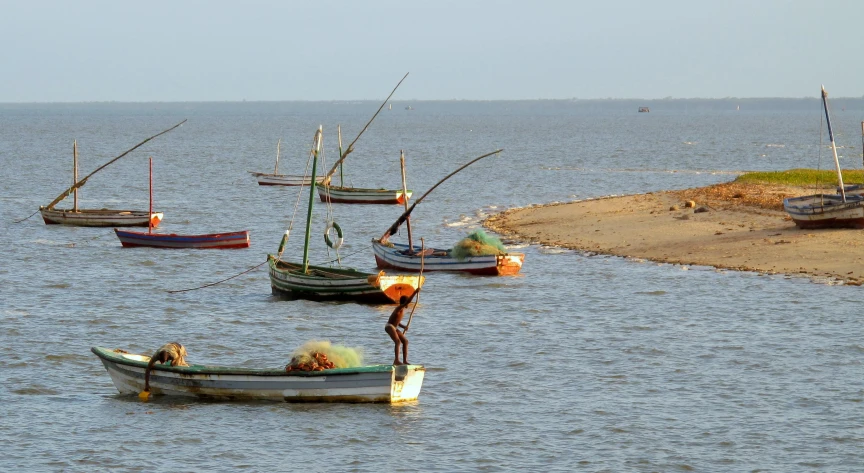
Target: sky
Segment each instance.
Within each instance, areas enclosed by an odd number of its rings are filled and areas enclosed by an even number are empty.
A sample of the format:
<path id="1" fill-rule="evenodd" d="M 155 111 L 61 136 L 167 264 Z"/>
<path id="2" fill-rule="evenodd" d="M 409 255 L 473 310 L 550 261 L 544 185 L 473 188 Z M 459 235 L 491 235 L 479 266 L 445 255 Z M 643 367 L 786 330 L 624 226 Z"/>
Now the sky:
<path id="1" fill-rule="evenodd" d="M 0 0 L 0 102 L 123 102 L 337 100 L 382 100 L 407 71 L 411 73 L 393 98 L 404 100 L 523 100 L 532 99 L 817 97 L 822 83 L 833 97 L 864 97 L 864 1 L 698 0 L 343 0 L 171 0 L 129 1 L 115 0 Z"/>

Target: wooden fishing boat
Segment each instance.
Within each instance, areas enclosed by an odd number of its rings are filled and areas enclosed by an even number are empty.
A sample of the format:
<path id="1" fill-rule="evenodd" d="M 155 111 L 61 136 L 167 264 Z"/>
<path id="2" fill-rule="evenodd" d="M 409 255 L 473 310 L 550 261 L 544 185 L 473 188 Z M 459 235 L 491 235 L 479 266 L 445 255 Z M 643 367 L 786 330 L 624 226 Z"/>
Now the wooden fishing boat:
<path id="1" fill-rule="evenodd" d="M 415 246 L 409 251 L 409 245 L 389 242 L 383 243 L 379 240 L 373 240 L 372 246 L 378 268 L 387 268 L 409 272 L 419 272 L 421 268 L 425 271 L 448 271 L 463 272 L 476 275 L 517 275 L 521 269 L 525 257 L 524 253 L 510 253 L 502 255 L 470 256 L 462 260 L 453 257 L 450 249 L 425 248 L 422 252 L 420 247 Z"/>
<path id="2" fill-rule="evenodd" d="M 285 367 L 260 369 L 241 367 L 199 365 L 183 366 L 171 366 L 156 363 L 150 374 L 150 393 L 155 396 L 162 395 L 211 400 L 236 401 L 262 400 L 284 402 L 305 402 L 398 403 L 417 400 L 420 393 L 425 373 L 425 367 L 421 365 L 374 365 L 351 368 L 338 368 L 307 372 L 297 371 L 286 372 Z M 92 347 L 91 351 L 101 360 L 119 393 L 125 395 L 137 395 L 143 391 L 145 381 L 144 376 L 150 357 L 101 347 Z"/>
<path id="3" fill-rule="evenodd" d="M 281 138 L 277 143 L 277 148 L 276 161 L 273 173 L 268 173 L 247 171 L 254 176 L 260 186 L 302 186 L 309 185 L 311 181 L 311 177 L 300 175 L 280 174 L 278 170 L 280 152 Z M 324 177 L 320 177 L 317 182 L 321 182 Z"/>
<path id="4" fill-rule="evenodd" d="M 372 239 L 372 248 L 378 268 L 410 272 L 431 271 L 447 271 L 462 272 L 478 275 L 514 275 L 520 272 L 525 257 L 525 253 L 507 253 L 477 256 L 470 256 L 460 259 L 456 257 L 450 249 L 426 248 L 413 246 L 409 216 L 416 206 L 439 185 L 463 169 L 479 160 L 504 151 L 500 149 L 479 157 L 464 165 L 441 180 L 409 207 L 405 202 L 405 211 L 380 239 Z M 389 237 L 397 232 L 402 223 L 406 223 L 409 244 L 390 243 Z M 403 173 L 403 187 L 405 186 L 404 153 L 400 157 Z"/>
<path id="5" fill-rule="evenodd" d="M 401 204 L 411 197 L 411 191 L 406 189 L 398 190 L 353 187 L 344 185 L 344 179 L 342 175 L 342 167 L 346 157 L 353 151 L 353 146 L 369 126 L 408 74 L 406 73 L 358 135 L 348 146 L 344 153 L 342 146 L 341 127 L 337 128 L 339 152 L 339 158 L 327 174 L 323 176 L 319 188 L 319 196 L 322 202 L 333 203 L 358 204 Z M 340 186 L 333 185 L 332 178 L 338 169 L 340 173 Z"/>
<path id="6" fill-rule="evenodd" d="M 346 300 L 369 303 L 386 303 L 397 302 L 402 295 L 410 296 L 421 287 L 424 280 L 423 276 L 389 276 L 382 273 L 366 273 L 352 269 L 315 266 L 309 265 L 309 248 L 315 187 L 315 170 L 321 148 L 322 130 L 320 126 L 315 135 L 313 148 L 311 152 L 313 157 L 312 174 L 308 204 L 303 256 L 302 263 L 283 261 L 282 256 L 290 232 L 284 233 L 276 255 L 268 255 L 269 274 L 273 295 L 294 299 L 323 300 Z M 337 252 L 342 243 L 341 229 L 335 223 L 331 223 L 325 233 L 325 240 L 329 246 Z M 338 237 L 335 242 L 330 240 L 329 233 L 331 229 L 335 229 Z"/>
<path id="7" fill-rule="evenodd" d="M 147 142 L 182 125 L 187 120 L 183 121 L 172 127 L 148 138 L 95 170 L 82 179 L 78 180 L 78 164 L 77 141 L 73 141 L 73 185 L 61 194 L 46 206 L 40 206 L 39 211 L 45 223 L 78 226 L 101 227 L 156 227 L 161 221 L 164 213 L 158 212 L 133 210 L 93 209 L 80 209 L 78 205 L 78 189 L 84 185 L 90 177 L 111 164 Z M 74 195 L 73 207 L 69 209 L 58 209 L 54 206 L 70 195 Z"/>
<path id="8" fill-rule="evenodd" d="M 823 86 L 821 92 L 822 102 L 838 180 L 837 186 L 838 194 L 818 194 L 784 199 L 784 208 L 798 228 L 807 229 L 830 228 L 864 228 L 864 196 L 858 195 L 847 195 L 837 154 L 833 131 L 831 124 L 826 91 Z"/>
<path id="9" fill-rule="evenodd" d="M 412 191 L 404 192 L 400 190 L 376 189 L 370 189 L 324 185 L 320 185 L 318 189 L 320 199 L 324 202 L 358 204 L 401 204 L 411 197 Z"/>
<path id="10" fill-rule="evenodd" d="M 46 224 L 53 224 L 94 227 L 157 227 L 163 218 L 163 212 L 150 213 L 146 211 L 128 210 L 114 210 L 104 209 L 100 210 L 88 209 L 61 209 L 40 207 L 41 216 Z"/>
<path id="11" fill-rule="evenodd" d="M 190 235 L 176 234 L 167 234 L 127 231 L 115 228 L 114 230 L 123 247 L 183 248 L 204 249 L 227 249 L 248 248 L 250 244 L 249 230 L 234 232 Z"/>

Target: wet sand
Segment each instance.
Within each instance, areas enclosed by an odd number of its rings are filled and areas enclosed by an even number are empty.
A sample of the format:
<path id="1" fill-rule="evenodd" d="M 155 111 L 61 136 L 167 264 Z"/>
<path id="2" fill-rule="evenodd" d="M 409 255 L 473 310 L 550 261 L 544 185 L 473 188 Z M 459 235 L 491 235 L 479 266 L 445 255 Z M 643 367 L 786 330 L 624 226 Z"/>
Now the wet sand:
<path id="1" fill-rule="evenodd" d="M 729 184 L 694 189 L 602 198 L 577 202 L 544 205 L 510 210 L 490 217 L 484 222 L 485 226 L 507 238 L 538 244 L 557 246 L 594 253 L 639 258 L 653 261 L 685 265 L 702 265 L 720 268 L 764 273 L 809 276 L 816 280 L 841 282 L 860 286 L 864 280 L 864 231 L 851 229 L 800 230 L 782 209 L 782 197 L 814 193 L 812 189 L 772 186 Z"/>

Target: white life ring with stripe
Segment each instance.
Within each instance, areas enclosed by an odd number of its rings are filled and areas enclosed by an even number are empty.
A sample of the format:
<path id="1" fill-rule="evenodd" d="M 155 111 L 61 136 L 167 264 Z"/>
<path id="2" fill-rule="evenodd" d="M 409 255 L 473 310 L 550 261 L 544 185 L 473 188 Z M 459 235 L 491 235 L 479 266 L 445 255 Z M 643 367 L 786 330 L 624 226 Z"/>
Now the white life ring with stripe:
<path id="1" fill-rule="evenodd" d="M 330 222 L 325 229 L 324 234 L 325 244 L 326 242 L 327 246 L 335 250 L 340 248 L 343 244 L 344 240 L 342 231 L 339 225 L 335 222 Z M 331 240 L 330 235 L 330 231 L 331 229 L 335 230 L 337 238 L 336 238 L 335 242 Z"/>

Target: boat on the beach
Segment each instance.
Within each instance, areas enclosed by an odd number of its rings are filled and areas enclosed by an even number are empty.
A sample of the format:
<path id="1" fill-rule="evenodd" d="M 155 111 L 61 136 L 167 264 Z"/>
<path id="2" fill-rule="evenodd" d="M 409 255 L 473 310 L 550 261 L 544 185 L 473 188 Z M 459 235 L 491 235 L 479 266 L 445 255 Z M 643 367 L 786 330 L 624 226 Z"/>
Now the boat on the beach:
<path id="1" fill-rule="evenodd" d="M 846 187 L 843 182 L 842 173 L 837 154 L 833 131 L 831 124 L 826 91 L 823 86 L 821 92 L 822 102 L 838 180 L 837 188 L 838 194 L 818 194 L 784 199 L 784 208 L 797 226 L 802 229 L 837 228 L 864 228 L 864 195 L 854 195 L 846 193 Z"/>
<path id="2" fill-rule="evenodd" d="M 150 375 L 150 394 L 223 401 L 242 401 L 257 400 L 287 402 L 397 403 L 416 400 L 420 393 L 425 372 L 424 365 L 373 365 L 350 368 L 335 368 L 318 371 L 286 371 L 286 367 L 270 368 L 256 368 L 202 365 L 178 366 L 155 363 Z M 92 346 L 91 351 L 101 360 L 119 393 L 125 395 L 139 395 L 145 388 L 145 373 L 151 356 L 128 353 L 123 350 Z"/>
<path id="3" fill-rule="evenodd" d="M 325 300 L 346 300 L 368 303 L 391 303 L 399 301 L 401 296 L 411 296 L 423 285 L 424 276 L 398 275 L 385 275 L 383 271 L 377 274 L 358 271 L 353 269 L 309 265 L 309 248 L 315 187 L 315 170 L 321 148 L 322 130 L 320 126 L 314 137 L 312 176 L 308 204 L 303 257 L 301 263 L 285 261 L 281 258 L 290 235 L 288 231 L 283 235 L 276 254 L 268 255 L 269 275 L 273 294 L 292 299 Z M 332 220 L 325 231 L 325 243 L 337 253 L 342 244 L 343 238 L 342 229 Z M 330 233 L 335 229 L 336 237 L 331 240 Z"/>
<path id="4" fill-rule="evenodd" d="M 413 244 L 409 216 L 416 206 L 439 185 L 461 170 L 479 160 L 504 151 L 500 149 L 479 157 L 462 166 L 437 183 L 409 207 L 405 201 L 405 211 L 389 229 L 378 239 L 372 239 L 372 247 L 378 268 L 399 270 L 409 272 L 432 271 L 446 271 L 461 272 L 478 275 L 514 275 L 520 271 L 525 257 L 525 253 L 506 253 L 497 248 L 490 248 L 494 254 L 470 255 L 462 254 L 449 249 L 419 247 Z M 390 236 L 397 232 L 403 222 L 407 226 L 408 244 L 393 243 L 389 241 Z M 405 185 L 404 154 L 400 157 L 403 173 L 403 188 Z"/>
<path id="5" fill-rule="evenodd" d="M 323 177 L 318 188 L 321 201 L 331 203 L 360 204 L 401 204 L 411 197 L 412 192 L 406 189 L 394 190 L 379 188 L 359 188 L 345 185 L 341 170 L 346 157 L 353 151 L 353 146 L 369 126 L 402 82 L 408 76 L 407 72 L 383 103 L 357 136 L 348 146 L 344 153 L 342 146 L 341 127 L 337 128 L 339 153 L 339 158 L 332 167 Z M 333 185 L 332 178 L 338 169 L 340 173 L 340 186 Z"/>
<path id="6" fill-rule="evenodd" d="M 78 207 L 78 189 L 85 185 L 89 178 L 98 172 L 147 142 L 182 125 L 187 120 L 183 121 L 172 127 L 148 138 L 125 152 L 99 167 L 82 179 L 78 180 L 78 164 L 77 141 L 73 141 L 73 185 L 66 190 L 46 206 L 40 206 L 39 211 L 45 224 L 56 224 L 76 226 L 99 227 L 157 227 L 163 217 L 163 212 L 157 212 L 138 210 L 82 209 Z M 73 207 L 69 209 L 58 209 L 54 206 L 70 195 L 74 195 Z"/>
<path id="7" fill-rule="evenodd" d="M 183 248 L 200 249 L 229 249 L 248 248 L 250 244 L 249 230 L 233 232 L 205 234 L 172 234 L 128 231 L 115 228 L 114 230 L 123 247 Z"/>
<path id="8" fill-rule="evenodd" d="M 281 138 L 277 143 L 277 150 L 275 166 L 273 173 L 268 173 L 249 171 L 256 179 L 259 185 L 264 186 L 297 186 L 308 185 L 311 181 L 309 176 L 285 174 L 280 174 L 278 170 L 280 152 Z M 320 182 L 322 178 L 317 181 Z"/>

